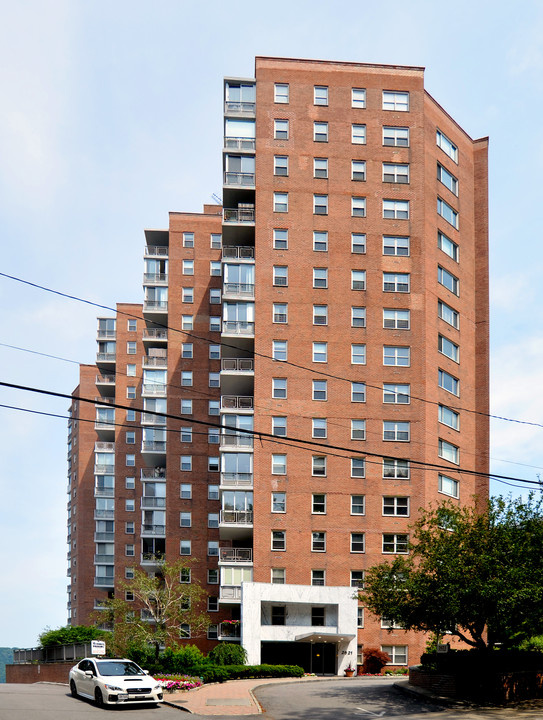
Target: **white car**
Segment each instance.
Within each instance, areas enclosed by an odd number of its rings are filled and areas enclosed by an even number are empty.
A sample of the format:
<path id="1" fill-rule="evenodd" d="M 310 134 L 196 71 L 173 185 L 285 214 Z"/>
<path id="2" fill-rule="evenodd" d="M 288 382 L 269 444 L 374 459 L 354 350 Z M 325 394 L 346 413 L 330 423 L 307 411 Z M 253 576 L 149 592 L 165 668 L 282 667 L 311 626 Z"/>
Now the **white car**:
<path id="1" fill-rule="evenodd" d="M 161 684 L 135 663 L 128 659 L 110 659 L 93 657 L 83 659 L 70 670 L 69 677 L 70 690 L 73 697 L 81 696 L 95 701 L 98 706 L 109 705 L 116 705 L 134 702 L 155 704 L 163 701 L 163 692 Z"/>

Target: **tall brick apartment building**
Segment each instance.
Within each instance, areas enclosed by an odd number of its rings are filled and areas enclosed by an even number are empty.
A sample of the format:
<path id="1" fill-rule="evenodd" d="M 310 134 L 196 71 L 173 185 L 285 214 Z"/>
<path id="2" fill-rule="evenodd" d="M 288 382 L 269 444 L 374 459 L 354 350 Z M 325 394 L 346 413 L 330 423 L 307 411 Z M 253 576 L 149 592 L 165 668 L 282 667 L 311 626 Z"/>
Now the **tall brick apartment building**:
<path id="1" fill-rule="evenodd" d="M 168 229 L 145 231 L 143 306 L 119 304 L 116 318 L 99 318 L 96 366 L 82 366 L 70 422 L 69 622 L 83 623 L 137 566 L 155 573 L 160 559 L 197 559 L 185 581 L 198 580 L 209 593 L 208 609 L 215 620 L 206 639 L 195 639 L 205 651 L 221 639 L 241 641 L 253 662 L 290 659 L 317 673 L 339 673 L 368 647 L 383 646 L 397 666 L 417 661 L 426 639 L 365 613 L 353 596 L 367 568 L 407 549 L 409 528 L 420 508 L 447 499 L 465 505 L 488 495 L 488 316 L 487 139 L 472 140 L 424 89 L 422 68 L 257 57 L 254 79 L 227 78 L 224 83 L 223 207 L 205 205 L 203 213 L 171 212 Z M 96 407 L 77 401 L 77 397 L 96 398 Z"/>

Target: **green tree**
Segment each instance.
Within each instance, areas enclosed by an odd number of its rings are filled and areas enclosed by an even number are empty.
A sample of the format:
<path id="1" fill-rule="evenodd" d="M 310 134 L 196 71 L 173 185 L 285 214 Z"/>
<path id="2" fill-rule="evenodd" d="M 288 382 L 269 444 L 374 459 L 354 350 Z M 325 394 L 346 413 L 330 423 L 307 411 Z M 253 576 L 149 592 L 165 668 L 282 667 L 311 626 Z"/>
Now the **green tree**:
<path id="1" fill-rule="evenodd" d="M 493 498 L 484 508 L 460 507 L 450 503 L 425 511 L 413 526 L 409 554 L 375 566 L 367 572 L 365 588 L 360 597 L 370 611 L 400 623 L 407 629 L 437 633 L 449 632 L 473 647 L 484 649 L 497 643 L 507 646 L 517 645 L 523 639 L 543 632 L 543 503 L 531 495 L 525 503 L 519 499 Z"/>
<path id="2" fill-rule="evenodd" d="M 47 628 L 39 635 L 39 641 L 42 647 L 58 645 L 81 643 L 87 643 L 95 639 L 109 640 L 110 633 L 101 630 L 94 626 L 82 626 L 84 625 L 75 626 L 67 625 L 54 630 Z"/>
<path id="3" fill-rule="evenodd" d="M 198 637 L 206 632 L 211 622 L 206 612 L 201 609 L 207 595 L 197 582 L 180 582 L 181 576 L 188 574 L 190 566 L 186 561 L 180 560 L 172 564 L 162 562 L 157 573 L 151 576 L 140 570 L 136 570 L 134 578 L 120 583 L 119 588 L 120 592 L 113 598 L 104 603 L 105 610 L 100 610 L 100 621 L 106 620 L 111 626 L 113 635 L 112 642 L 114 651 L 124 655 L 130 647 L 153 645 L 155 649 L 155 658 L 159 657 L 160 645 L 177 648 L 185 639 Z M 131 593 L 134 600 L 126 601 L 126 593 Z"/>

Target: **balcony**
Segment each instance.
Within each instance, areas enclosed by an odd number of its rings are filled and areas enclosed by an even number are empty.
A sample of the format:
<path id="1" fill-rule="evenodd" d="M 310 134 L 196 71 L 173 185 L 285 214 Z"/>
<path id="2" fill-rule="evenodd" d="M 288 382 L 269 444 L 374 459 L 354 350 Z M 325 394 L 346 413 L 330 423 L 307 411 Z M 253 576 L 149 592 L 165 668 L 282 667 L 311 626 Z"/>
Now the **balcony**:
<path id="1" fill-rule="evenodd" d="M 97 497 L 114 497 L 115 493 L 115 488 L 113 487 L 95 487 L 94 496 Z"/>
<path id="2" fill-rule="evenodd" d="M 230 410 L 253 411 L 254 403 L 254 398 L 251 396 L 223 395 L 221 398 L 221 410 Z"/>
<path id="3" fill-rule="evenodd" d="M 98 509 L 94 509 L 94 519 L 97 520 L 105 519 L 108 520 L 114 520 L 114 510 Z"/>
<path id="4" fill-rule="evenodd" d="M 230 525 L 234 524 L 237 525 L 253 525 L 253 511 L 224 510 L 220 511 L 220 524 L 225 525 L 225 524 Z"/>
<path id="5" fill-rule="evenodd" d="M 220 476 L 220 482 L 221 488 L 228 487 L 253 487 L 253 473 L 238 473 L 222 472 Z"/>
<path id="6" fill-rule="evenodd" d="M 116 330 L 110 329 L 102 329 L 98 328 L 97 335 L 97 340 L 116 340 Z"/>
<path id="7" fill-rule="evenodd" d="M 144 356 L 142 359 L 142 368 L 154 368 L 158 367 L 163 368 L 167 367 L 167 356 L 160 357 L 152 356 Z"/>
<path id="8" fill-rule="evenodd" d="M 94 542 L 114 542 L 115 536 L 115 532 L 95 532 L 94 537 Z"/>
<path id="9" fill-rule="evenodd" d="M 96 357 L 96 361 L 98 364 L 115 363 L 116 361 L 116 353 L 102 353 L 98 352 Z"/>
<path id="10" fill-rule="evenodd" d="M 114 386 L 116 381 L 116 376 L 113 374 L 104 374 L 100 375 L 96 375 L 95 381 L 97 386 L 103 385 L 110 386 Z"/>
<path id="11" fill-rule="evenodd" d="M 166 480 L 166 467 L 154 467 L 152 468 L 145 468 L 141 469 L 141 480 L 161 479 Z"/>
<path id="12" fill-rule="evenodd" d="M 142 385 L 142 397 L 166 396 L 167 392 L 167 385 L 163 383 L 147 383 Z"/>
<path id="13" fill-rule="evenodd" d="M 224 110 L 225 114 L 233 114 L 254 115 L 256 108 L 256 102 L 232 101 L 225 101 L 225 105 Z"/>
<path id="14" fill-rule="evenodd" d="M 164 554 L 159 552 L 155 553 L 141 553 L 141 565 L 153 565 L 155 566 L 161 564 L 164 560 Z"/>
<path id="15" fill-rule="evenodd" d="M 231 564 L 233 563 L 246 564 L 252 563 L 253 559 L 253 552 L 252 548 L 220 548 L 220 562 Z"/>
<path id="16" fill-rule="evenodd" d="M 255 293 L 255 288 L 254 283 L 223 282 L 222 294 L 226 298 L 231 297 L 236 298 L 240 297 L 254 299 Z"/>
<path id="17" fill-rule="evenodd" d="M 94 475 L 114 475 L 115 471 L 115 464 L 94 464 Z"/>
<path id="18" fill-rule="evenodd" d="M 221 361 L 221 372 L 233 372 L 254 373 L 254 360 L 251 358 L 223 358 Z"/>
<path id="19" fill-rule="evenodd" d="M 114 588 L 114 577 L 106 577 L 98 576 L 94 578 L 94 587 L 105 587 Z"/>
<path id="20" fill-rule="evenodd" d="M 143 524 L 141 527 L 141 536 L 165 536 L 165 525 L 155 525 Z"/>
<path id="21" fill-rule="evenodd" d="M 241 586 L 220 586 L 220 601 L 233 602 L 239 603 L 241 599 Z"/>
<path id="22" fill-rule="evenodd" d="M 234 172 L 226 171 L 224 174 L 224 185 L 228 186 L 241 187 L 255 187 L 255 173 Z"/>
<path id="23" fill-rule="evenodd" d="M 241 639 L 241 621 L 224 621 L 219 624 L 218 635 L 218 639 L 220 640 L 229 639 L 227 640 L 237 639 Z"/>
<path id="24" fill-rule="evenodd" d="M 145 257 L 154 257 L 167 258 L 169 253 L 169 246 L 163 246 L 149 245 L 144 247 L 144 253 Z"/>
<path id="25" fill-rule="evenodd" d="M 162 425 L 160 426 L 166 425 L 167 418 L 153 413 L 142 413 L 141 420 L 141 425 Z"/>
<path id="26" fill-rule="evenodd" d="M 166 453 L 166 441 L 142 441 L 142 452 L 162 453 Z"/>
<path id="27" fill-rule="evenodd" d="M 168 273 L 144 273 L 143 278 L 143 285 L 150 285 L 154 286 L 159 285 L 168 285 Z"/>
<path id="28" fill-rule="evenodd" d="M 97 441 L 99 442 L 95 442 L 94 449 L 97 452 L 115 452 L 115 442 L 101 442 Z"/>
<path id="29" fill-rule="evenodd" d="M 223 321 L 222 328 L 223 334 L 231 335 L 235 335 L 254 336 L 254 322 L 240 321 Z"/>
<path id="30" fill-rule="evenodd" d="M 255 209 L 254 208 L 225 208 L 223 211 L 223 222 L 226 224 L 241 224 L 254 225 L 255 221 Z"/>
<path id="31" fill-rule="evenodd" d="M 144 328 L 142 338 L 144 342 L 154 341 L 166 342 L 168 338 L 168 332 L 166 328 Z"/>
<path id="32" fill-rule="evenodd" d="M 255 138 L 244 137 L 240 137 L 224 136 L 224 148 L 230 150 L 236 150 L 255 151 Z"/>
<path id="33" fill-rule="evenodd" d="M 115 422 L 106 421 L 102 421 L 96 420 L 93 428 L 97 431 L 115 431 Z"/>
<path id="34" fill-rule="evenodd" d="M 115 560 L 115 556 L 112 554 L 96 554 L 94 557 L 94 564 L 114 564 Z"/>
<path id="35" fill-rule="evenodd" d="M 145 497 L 145 496 L 141 498 L 141 509 L 145 509 L 166 508 L 166 497 Z"/>
<path id="36" fill-rule="evenodd" d="M 221 449 L 226 448 L 252 448 L 254 443 L 254 439 L 252 434 L 246 434 L 242 433 L 238 434 L 230 433 L 221 433 L 220 444 Z"/>
<path id="37" fill-rule="evenodd" d="M 255 248 L 252 246 L 240 245 L 242 246 L 227 246 L 223 247 L 222 258 L 225 259 L 241 259 L 254 260 L 255 256 Z"/>
<path id="38" fill-rule="evenodd" d="M 143 309 L 144 313 L 155 313 L 166 314 L 168 311 L 168 301 L 164 300 L 145 300 L 143 305 Z"/>

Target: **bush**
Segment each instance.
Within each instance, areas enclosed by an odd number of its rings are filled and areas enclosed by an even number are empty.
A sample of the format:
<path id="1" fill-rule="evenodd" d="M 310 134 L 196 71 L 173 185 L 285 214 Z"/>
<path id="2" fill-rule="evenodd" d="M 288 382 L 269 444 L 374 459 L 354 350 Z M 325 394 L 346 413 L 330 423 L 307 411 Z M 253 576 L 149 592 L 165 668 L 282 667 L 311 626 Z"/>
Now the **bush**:
<path id="1" fill-rule="evenodd" d="M 216 665 L 224 666 L 225 665 L 245 665 L 247 657 L 246 650 L 241 645 L 232 643 L 220 643 L 211 650 L 208 654 L 208 658 Z"/>
<path id="2" fill-rule="evenodd" d="M 205 666 L 201 668 L 201 672 L 204 682 L 221 682 L 232 679 L 241 679 L 267 677 L 304 677 L 304 671 L 301 667 L 293 665 L 272 665 L 265 664 L 253 666 L 240 665 L 212 666 Z"/>
<path id="3" fill-rule="evenodd" d="M 204 656 L 197 646 L 193 645 L 186 645 L 177 649 L 167 648 L 159 659 L 164 672 L 168 673 L 191 674 L 201 666 L 204 662 Z"/>
<path id="4" fill-rule="evenodd" d="M 83 626 L 85 625 L 73 626 L 69 625 L 53 630 L 46 628 L 39 636 L 39 640 L 42 647 L 82 643 L 87 643 L 95 639 L 101 639 L 106 640 L 111 637 L 111 633 L 101 630 L 94 626 Z"/>
<path id="5" fill-rule="evenodd" d="M 363 657 L 364 661 L 362 667 L 362 674 L 381 674 L 382 669 L 391 659 L 388 655 L 377 648 L 368 648 L 363 650 Z"/>

